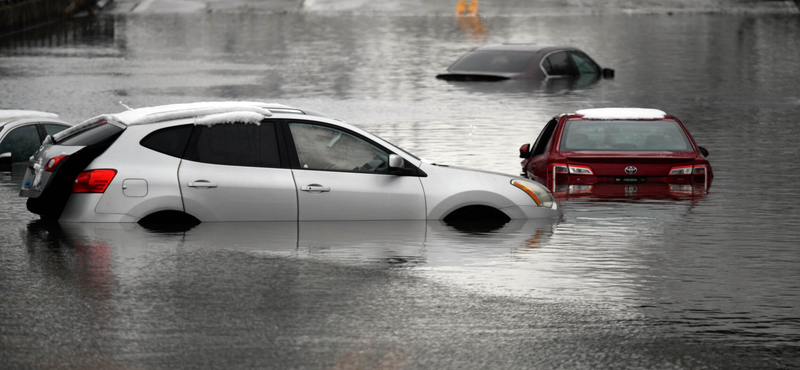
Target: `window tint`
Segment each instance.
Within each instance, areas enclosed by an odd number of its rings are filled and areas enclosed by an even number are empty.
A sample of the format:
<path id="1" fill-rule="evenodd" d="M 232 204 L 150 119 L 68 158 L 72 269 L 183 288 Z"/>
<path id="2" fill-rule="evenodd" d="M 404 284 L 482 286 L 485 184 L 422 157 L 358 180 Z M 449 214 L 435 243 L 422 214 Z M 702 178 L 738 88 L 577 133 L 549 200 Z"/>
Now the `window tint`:
<path id="1" fill-rule="evenodd" d="M 527 69 L 535 55 L 533 53 L 514 51 L 474 51 L 465 55 L 453 64 L 449 69 L 451 71 L 467 71 L 484 72 L 507 73 L 520 73 Z"/>
<path id="2" fill-rule="evenodd" d="M 140 144 L 145 147 L 170 156 L 179 157 L 183 157 L 184 152 L 192 132 L 194 125 L 182 125 L 180 126 L 170 127 L 156 131 L 148 135 L 140 141 Z"/>
<path id="3" fill-rule="evenodd" d="M 52 135 L 59 132 L 64 130 L 69 127 L 63 125 L 49 124 L 43 124 L 43 126 L 47 135 Z"/>
<path id="4" fill-rule="evenodd" d="M 600 73 L 599 67 L 587 56 L 581 53 L 575 52 L 571 52 L 570 55 L 573 61 L 577 67 L 580 74 L 595 74 Z"/>
<path id="5" fill-rule="evenodd" d="M 25 161 L 38 150 L 41 144 L 39 133 L 35 124 L 31 124 L 13 129 L 5 137 L 0 144 L 0 154 L 8 152 L 12 152 L 12 162 L 21 162 Z"/>
<path id="6" fill-rule="evenodd" d="M 265 120 L 260 125 L 239 123 L 233 124 L 223 124 L 211 126 L 197 126 L 197 137 L 196 142 L 187 154 L 186 159 L 199 162 L 224 165 L 259 167 L 280 167 L 280 158 L 274 123 Z"/>
<path id="7" fill-rule="evenodd" d="M 554 131 L 557 124 L 557 120 L 553 119 L 547 123 L 541 132 L 534 146 L 531 156 L 535 156 L 543 154 Z"/>
<path id="8" fill-rule="evenodd" d="M 59 145 L 72 146 L 85 146 L 95 144 L 123 131 L 123 129 L 112 124 L 108 123 L 104 123 L 68 137 L 58 142 Z"/>
<path id="9" fill-rule="evenodd" d="M 297 152 L 300 166 L 305 169 L 383 173 L 388 173 L 388 153 L 364 140 L 343 131 L 328 127 L 303 123 L 290 123 L 289 125 Z"/>
<path id="10" fill-rule="evenodd" d="M 566 123 L 561 145 L 562 150 L 633 151 L 693 151 L 693 148 L 685 134 L 677 122 L 671 120 L 651 121 L 646 120 L 636 121 L 628 121 L 606 120 L 599 121 L 589 120 L 571 120 Z"/>
<path id="11" fill-rule="evenodd" d="M 570 61 L 566 52 L 562 51 L 548 55 L 543 64 L 544 67 L 548 75 L 552 75 L 556 76 L 563 75 L 572 75 L 574 74 L 572 66 Z"/>

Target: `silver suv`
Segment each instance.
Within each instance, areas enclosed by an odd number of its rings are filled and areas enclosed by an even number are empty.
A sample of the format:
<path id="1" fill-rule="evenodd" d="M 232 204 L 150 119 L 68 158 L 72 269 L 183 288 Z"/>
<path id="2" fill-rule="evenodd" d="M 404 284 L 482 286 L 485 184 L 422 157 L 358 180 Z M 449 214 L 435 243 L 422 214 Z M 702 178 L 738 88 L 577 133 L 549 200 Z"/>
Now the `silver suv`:
<path id="1" fill-rule="evenodd" d="M 135 222 L 188 219 L 198 221 L 257 221 L 483 219 L 558 218 L 561 210 L 547 189 L 536 183 L 519 177 L 447 167 L 421 159 L 357 127 L 311 112 L 282 105 L 251 102 L 215 102 L 171 105 L 137 109 L 93 118 L 46 139 L 42 148 L 30 159 L 20 195 L 28 198 L 27 205 L 31 212 L 64 222 Z"/>

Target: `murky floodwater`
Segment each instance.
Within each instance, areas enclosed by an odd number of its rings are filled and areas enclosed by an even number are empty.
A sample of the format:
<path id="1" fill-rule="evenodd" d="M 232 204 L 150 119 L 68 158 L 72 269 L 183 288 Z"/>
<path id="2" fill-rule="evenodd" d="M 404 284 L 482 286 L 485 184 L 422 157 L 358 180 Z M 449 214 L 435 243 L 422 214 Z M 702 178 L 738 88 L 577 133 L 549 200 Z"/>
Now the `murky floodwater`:
<path id="1" fill-rule="evenodd" d="M 550 116 L 587 107 L 630 106 L 660 108 L 681 118 L 699 143 L 709 149 L 716 178 L 707 195 L 678 199 L 574 199 L 561 201 L 566 214 L 561 222 L 514 222 L 491 232 L 464 232 L 438 222 L 356 223 L 203 224 L 186 232 L 152 232 L 135 225 L 43 225 L 25 210 L 17 178 L 2 178 L 0 214 L 0 367 L 9 368 L 586 368 L 792 368 L 800 365 L 800 173 L 797 119 L 800 115 L 800 18 L 793 14 L 622 14 L 543 16 L 518 4 L 504 11 L 481 5 L 491 17 L 465 19 L 380 8 L 362 13 L 325 13 L 318 2 L 305 12 L 216 11 L 205 13 L 102 16 L 0 39 L 0 106 L 55 111 L 71 121 L 123 110 L 119 102 L 135 107 L 169 103 L 228 99 L 273 101 L 316 110 L 361 126 L 421 156 L 441 163 L 518 174 L 517 147 L 533 140 Z M 452 83 L 433 78 L 471 47 L 502 41 L 576 45 L 617 73 L 613 80 L 535 83 Z"/>

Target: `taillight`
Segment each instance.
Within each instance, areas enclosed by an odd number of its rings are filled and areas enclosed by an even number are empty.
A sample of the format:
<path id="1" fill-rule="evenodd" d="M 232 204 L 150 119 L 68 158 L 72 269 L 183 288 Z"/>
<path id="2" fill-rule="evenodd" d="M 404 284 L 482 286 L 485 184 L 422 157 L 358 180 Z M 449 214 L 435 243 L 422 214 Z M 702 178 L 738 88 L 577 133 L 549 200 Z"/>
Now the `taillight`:
<path id="1" fill-rule="evenodd" d="M 593 172 L 590 167 L 586 166 L 573 165 L 561 164 L 554 164 L 553 169 L 554 173 L 572 174 L 583 175 L 593 175 Z"/>
<path id="2" fill-rule="evenodd" d="M 671 168 L 668 174 L 671 175 L 689 175 L 693 173 L 694 166 L 689 165 L 691 166 L 685 166 L 675 167 Z"/>
<path id="3" fill-rule="evenodd" d="M 104 193 L 106 189 L 115 176 L 117 171 L 113 169 L 98 169 L 94 170 L 84 171 L 79 174 L 74 181 L 73 186 L 72 193 Z"/>
<path id="4" fill-rule="evenodd" d="M 586 166 L 568 165 L 569 171 L 570 174 L 591 175 L 593 175 L 593 172 L 590 167 Z"/>
<path id="5" fill-rule="evenodd" d="M 68 155 L 60 155 L 50 159 L 47 163 L 44 169 L 45 171 L 52 172 L 58 164 L 59 162 L 68 157 Z"/>

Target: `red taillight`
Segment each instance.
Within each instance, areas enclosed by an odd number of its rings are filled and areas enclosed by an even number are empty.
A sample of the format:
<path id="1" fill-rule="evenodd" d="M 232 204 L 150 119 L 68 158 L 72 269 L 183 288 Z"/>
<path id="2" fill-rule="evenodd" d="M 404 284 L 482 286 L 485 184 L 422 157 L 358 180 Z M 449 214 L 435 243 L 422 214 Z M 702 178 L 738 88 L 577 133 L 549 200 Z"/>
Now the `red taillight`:
<path id="1" fill-rule="evenodd" d="M 669 172 L 668 174 L 671 175 L 688 175 L 692 174 L 694 167 L 694 166 L 689 165 L 691 166 L 686 166 L 672 167 Z"/>
<path id="2" fill-rule="evenodd" d="M 52 172 L 58 164 L 59 162 L 68 157 L 68 155 L 60 155 L 50 159 L 47 163 L 44 169 L 45 171 Z"/>
<path id="3" fill-rule="evenodd" d="M 73 184 L 73 193 L 103 193 L 116 175 L 117 171 L 112 169 L 98 169 L 96 170 L 92 170 L 81 172 L 76 178 Z"/>

